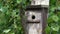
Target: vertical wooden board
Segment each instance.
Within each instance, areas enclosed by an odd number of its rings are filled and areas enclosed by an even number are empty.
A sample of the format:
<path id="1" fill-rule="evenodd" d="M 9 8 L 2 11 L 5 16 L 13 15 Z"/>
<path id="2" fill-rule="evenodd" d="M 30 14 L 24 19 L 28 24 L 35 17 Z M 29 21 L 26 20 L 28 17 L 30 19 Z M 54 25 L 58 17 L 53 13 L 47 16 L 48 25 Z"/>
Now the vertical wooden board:
<path id="1" fill-rule="evenodd" d="M 28 34 L 42 34 L 42 23 L 29 23 L 28 25 L 29 29 L 28 30 Z"/>

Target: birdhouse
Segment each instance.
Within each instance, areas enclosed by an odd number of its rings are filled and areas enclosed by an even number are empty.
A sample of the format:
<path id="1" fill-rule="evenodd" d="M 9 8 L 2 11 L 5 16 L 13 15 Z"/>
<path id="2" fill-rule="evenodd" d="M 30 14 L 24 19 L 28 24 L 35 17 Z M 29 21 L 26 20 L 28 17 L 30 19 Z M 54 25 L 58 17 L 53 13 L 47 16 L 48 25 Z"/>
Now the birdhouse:
<path id="1" fill-rule="evenodd" d="M 48 9 L 47 7 L 38 6 L 37 4 L 37 6 L 33 5 L 29 6 L 26 8 L 25 16 L 28 17 L 26 19 L 27 27 L 26 25 L 27 33 L 28 34 L 34 34 L 32 33 L 37 34 L 43 34 L 44 32 L 44 30 L 46 26 L 46 22 Z"/>
<path id="2" fill-rule="evenodd" d="M 31 3 L 31 5 L 27 6 L 25 12 L 24 16 L 25 14 L 25 18 L 23 15 L 22 22 L 25 32 L 25 34 L 45 34 L 45 31 L 44 30 L 46 26 L 46 23 L 48 10 L 49 3 L 48 5 L 49 1 L 50 0 L 32 0 Z M 47 3 L 44 3 L 45 2 Z"/>

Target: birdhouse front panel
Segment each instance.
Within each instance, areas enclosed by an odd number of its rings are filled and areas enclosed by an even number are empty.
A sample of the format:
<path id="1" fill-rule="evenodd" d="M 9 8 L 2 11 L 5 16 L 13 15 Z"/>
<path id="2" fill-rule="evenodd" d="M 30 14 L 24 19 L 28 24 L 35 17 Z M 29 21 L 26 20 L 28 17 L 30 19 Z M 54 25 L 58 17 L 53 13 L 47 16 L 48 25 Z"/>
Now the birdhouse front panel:
<path id="1" fill-rule="evenodd" d="M 26 11 L 27 21 L 30 22 L 35 22 L 39 23 L 41 20 L 41 12 L 35 11 Z"/>
<path id="2" fill-rule="evenodd" d="M 26 11 L 25 14 L 27 18 L 27 28 L 28 34 L 42 34 L 42 15 L 40 11 Z"/>

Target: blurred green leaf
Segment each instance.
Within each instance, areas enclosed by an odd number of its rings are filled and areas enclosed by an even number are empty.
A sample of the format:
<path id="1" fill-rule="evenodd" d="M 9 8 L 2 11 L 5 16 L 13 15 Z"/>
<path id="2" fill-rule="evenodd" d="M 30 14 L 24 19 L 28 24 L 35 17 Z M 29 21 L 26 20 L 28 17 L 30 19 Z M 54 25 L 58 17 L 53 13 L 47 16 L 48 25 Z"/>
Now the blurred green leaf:
<path id="1" fill-rule="evenodd" d="M 52 25 L 51 27 L 53 31 L 59 31 L 59 26 L 55 25 Z"/>
<path id="2" fill-rule="evenodd" d="M 17 0 L 17 4 L 18 3 L 22 2 L 22 0 Z"/>
<path id="3" fill-rule="evenodd" d="M 58 22 L 59 19 L 57 15 L 53 15 L 52 18 L 55 22 Z"/>

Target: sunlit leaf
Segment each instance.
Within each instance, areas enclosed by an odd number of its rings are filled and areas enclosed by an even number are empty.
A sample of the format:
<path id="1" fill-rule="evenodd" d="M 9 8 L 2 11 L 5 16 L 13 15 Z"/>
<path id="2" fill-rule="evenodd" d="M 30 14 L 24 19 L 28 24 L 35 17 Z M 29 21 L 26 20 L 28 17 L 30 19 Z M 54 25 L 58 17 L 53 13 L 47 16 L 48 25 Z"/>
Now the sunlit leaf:
<path id="1" fill-rule="evenodd" d="M 2 31 L 5 33 L 9 33 L 7 32 L 11 31 L 11 29 L 7 29 Z"/>

